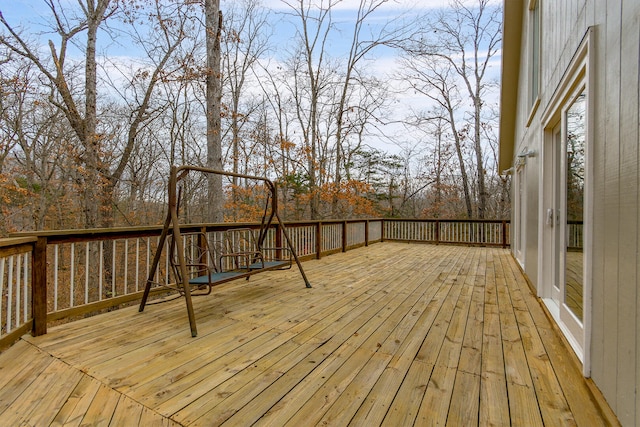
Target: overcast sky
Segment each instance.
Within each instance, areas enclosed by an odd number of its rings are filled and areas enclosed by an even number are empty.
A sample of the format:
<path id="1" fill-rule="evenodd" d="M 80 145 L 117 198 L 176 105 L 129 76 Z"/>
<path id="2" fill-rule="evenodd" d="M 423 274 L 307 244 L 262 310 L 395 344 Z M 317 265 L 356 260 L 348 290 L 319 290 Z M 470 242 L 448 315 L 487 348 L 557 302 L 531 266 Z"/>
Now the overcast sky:
<path id="1" fill-rule="evenodd" d="M 8 22 L 15 26 L 19 25 L 30 32 L 37 32 L 46 30 L 45 22 L 51 19 L 50 12 L 43 0 L 0 0 L 0 10 Z M 446 8 L 450 4 L 450 0 L 390 0 L 375 12 L 372 23 L 375 27 L 375 22 L 383 23 L 403 13 L 413 12 L 418 13 L 435 8 Z M 264 7 L 274 11 L 273 17 L 276 22 L 272 41 L 280 49 L 285 46 L 294 33 L 293 17 L 288 22 L 281 12 L 291 9 L 283 0 L 261 0 Z M 374 54 L 376 59 L 368 65 L 371 71 L 385 79 L 397 66 L 397 53 L 389 49 L 378 49 Z M 361 0 L 342 0 L 334 6 L 333 21 L 339 28 L 342 23 L 346 31 L 348 23 L 354 19 Z M 411 110 L 426 110 L 428 106 L 425 97 L 411 92 L 398 95 L 396 105 L 397 119 Z M 346 34 L 343 38 L 336 37 L 330 41 L 329 47 L 331 56 L 336 57 L 346 55 L 350 36 Z M 115 46 L 111 43 L 107 55 L 121 56 L 122 62 L 126 61 L 127 54 L 135 62 L 135 46 Z M 500 71 L 499 56 L 496 56 L 491 73 L 497 80 Z M 62 4 L 74 8 L 78 8 L 78 0 L 57 0 Z M 221 8 L 224 12 L 225 6 L 235 0 L 221 0 Z M 329 0 L 310 0 L 326 7 Z M 490 3 L 498 6 L 502 4 L 502 0 L 490 0 Z M 381 147 L 388 151 L 396 151 L 394 147 Z M 299 0 L 285 0 L 294 5 Z M 466 3 L 477 4 L 477 0 L 470 0 Z"/>

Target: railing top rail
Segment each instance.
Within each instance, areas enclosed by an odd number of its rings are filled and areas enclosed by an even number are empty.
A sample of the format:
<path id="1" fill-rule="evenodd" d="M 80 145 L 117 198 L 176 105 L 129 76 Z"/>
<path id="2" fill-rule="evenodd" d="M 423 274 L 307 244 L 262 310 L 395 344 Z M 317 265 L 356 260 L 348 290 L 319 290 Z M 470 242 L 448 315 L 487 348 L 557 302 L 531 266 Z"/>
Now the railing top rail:
<path id="1" fill-rule="evenodd" d="M 438 218 L 419 219 L 403 218 L 389 218 L 384 221 L 407 222 L 422 222 L 461 223 L 497 223 L 510 222 L 510 219 L 460 219 Z"/>
<path id="2" fill-rule="evenodd" d="M 77 241 L 83 241 L 89 238 L 92 240 L 106 240 L 127 237 L 142 237 L 158 235 L 162 232 L 162 225 L 154 225 L 150 226 L 139 226 L 107 228 L 75 229 L 37 231 L 12 233 L 8 239 L 32 239 L 28 241 L 35 241 L 37 237 L 46 237 L 49 243 L 59 243 Z M 184 230 L 198 230 L 205 229 L 208 231 L 222 231 L 233 228 L 244 227 L 252 228 L 261 226 L 259 222 L 235 222 L 231 223 L 216 223 L 218 224 L 204 223 L 182 224 L 179 227 Z M 369 218 L 367 219 L 329 220 L 297 221 L 284 221 L 284 225 L 314 225 L 318 223 L 328 224 L 333 223 L 352 223 L 370 221 L 379 221 L 383 218 Z M 0 239 L 1 242 L 7 239 Z"/>
<path id="3" fill-rule="evenodd" d="M 162 225 L 156 225 L 152 226 L 143 226 L 85 229 L 58 230 L 12 233 L 10 238 L 31 238 L 35 240 L 38 237 L 46 237 L 49 243 L 61 243 L 77 241 L 96 240 L 108 240 L 126 237 L 146 237 L 159 235 L 162 231 Z M 181 225 L 181 229 L 185 231 L 206 229 L 208 231 L 214 231 L 218 230 L 223 231 L 230 228 L 247 227 L 259 227 L 259 222 L 252 222 L 248 223 L 232 223 L 210 224 L 189 224 Z"/>
<path id="4" fill-rule="evenodd" d="M 153 225 L 149 226 L 141 226 L 106 228 L 54 230 L 12 233 L 9 238 L 0 239 L 0 247 L 34 242 L 39 237 L 46 237 L 48 244 L 65 243 L 92 240 L 110 240 L 124 238 L 147 237 L 159 235 L 162 230 L 162 225 Z M 358 219 L 328 219 L 318 220 L 284 221 L 285 226 L 299 226 L 323 224 L 360 223 L 369 221 L 408 222 L 422 222 L 433 223 L 437 221 L 441 223 L 498 223 L 509 222 L 509 220 L 491 219 L 432 219 L 388 218 L 362 218 Z M 180 225 L 181 230 L 194 231 L 205 229 L 207 231 L 224 231 L 228 229 L 241 227 L 256 228 L 260 226 L 260 222 L 235 222 L 231 223 L 197 223 Z"/>
<path id="5" fill-rule="evenodd" d="M 33 236 L 25 236 L 23 237 L 12 237 L 0 239 L 0 248 L 6 247 L 17 246 L 25 244 L 29 244 L 37 242 L 37 237 Z"/>

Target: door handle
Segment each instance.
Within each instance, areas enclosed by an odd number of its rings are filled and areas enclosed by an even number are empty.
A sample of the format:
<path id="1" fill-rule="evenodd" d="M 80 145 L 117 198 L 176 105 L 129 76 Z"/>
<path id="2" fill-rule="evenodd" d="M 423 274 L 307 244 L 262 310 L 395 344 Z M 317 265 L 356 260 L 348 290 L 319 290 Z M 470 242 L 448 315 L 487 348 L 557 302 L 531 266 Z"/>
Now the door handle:
<path id="1" fill-rule="evenodd" d="M 546 210 L 546 224 L 552 227 L 554 226 L 555 220 L 555 210 L 550 208 Z"/>

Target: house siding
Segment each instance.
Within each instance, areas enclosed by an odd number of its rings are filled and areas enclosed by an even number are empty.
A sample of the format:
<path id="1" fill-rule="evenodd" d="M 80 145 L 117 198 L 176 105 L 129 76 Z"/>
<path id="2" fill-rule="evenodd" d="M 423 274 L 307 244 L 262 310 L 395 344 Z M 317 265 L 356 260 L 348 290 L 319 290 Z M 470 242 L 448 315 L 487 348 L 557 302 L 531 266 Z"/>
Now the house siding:
<path id="1" fill-rule="evenodd" d="M 589 27 L 595 32 L 589 50 L 594 68 L 589 71 L 592 77 L 588 95 L 593 114 L 590 131 L 593 196 L 591 327 L 590 344 L 590 374 L 623 425 L 628 426 L 640 425 L 640 317 L 640 293 L 638 287 L 638 267 L 640 263 L 640 175 L 639 171 L 640 59 L 640 0 L 540 0 L 542 23 L 542 39 L 540 103 L 532 119 L 530 102 L 527 98 L 528 79 L 527 30 L 528 16 L 527 1 L 523 0 L 522 39 L 520 49 L 520 68 L 513 154 L 521 153 L 525 148 L 542 152 L 544 128 L 541 118 L 558 88 Z M 544 225 L 543 208 L 540 202 L 541 158 L 527 158 L 527 233 L 524 271 L 540 290 L 538 266 L 540 231 Z"/>

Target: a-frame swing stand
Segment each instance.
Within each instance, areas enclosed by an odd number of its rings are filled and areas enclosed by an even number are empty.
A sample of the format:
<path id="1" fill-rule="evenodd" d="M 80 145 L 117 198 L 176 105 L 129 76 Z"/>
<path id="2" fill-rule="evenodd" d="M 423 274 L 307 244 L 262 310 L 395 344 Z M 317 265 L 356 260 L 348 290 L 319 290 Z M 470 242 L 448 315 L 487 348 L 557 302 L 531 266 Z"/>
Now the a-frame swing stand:
<path id="1" fill-rule="evenodd" d="M 311 287 L 285 227 L 277 212 L 277 189 L 274 183 L 266 178 L 246 175 L 192 166 L 172 166 L 169 179 L 168 190 L 168 211 L 149 273 L 139 310 L 140 312 L 144 310 L 151 290 L 160 260 L 162 251 L 169 236 L 172 238 L 170 252 L 166 255 L 175 261 L 174 271 L 176 278 L 175 287 L 185 298 L 192 336 L 197 336 L 197 330 L 195 316 L 193 308 L 191 287 L 208 286 L 210 291 L 211 286 L 239 278 L 248 276 L 267 270 L 277 269 L 283 264 L 276 262 L 264 262 L 258 263 L 253 260 L 262 256 L 260 252 L 275 218 L 278 223 L 279 229 L 286 241 L 286 249 L 293 257 L 307 288 Z M 187 262 L 185 255 L 185 247 L 181 233 L 178 214 L 179 202 L 178 183 L 186 177 L 190 172 L 228 176 L 260 181 L 264 183 L 269 193 L 256 242 L 257 249 L 251 252 L 252 260 L 241 269 L 231 272 L 213 272 L 207 268 L 209 272 L 197 277 L 190 275 L 189 268 L 194 265 Z M 233 254 L 234 258 L 239 255 Z"/>

